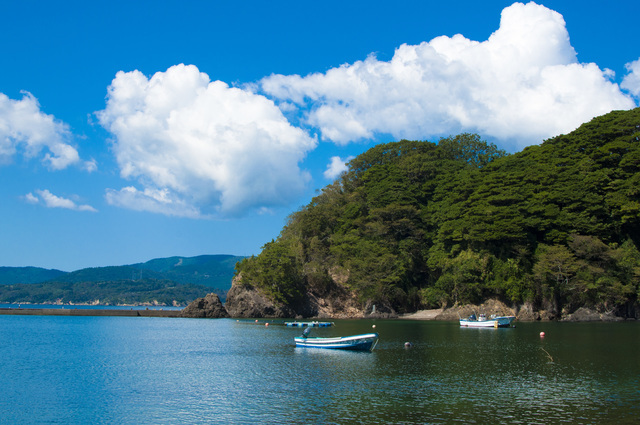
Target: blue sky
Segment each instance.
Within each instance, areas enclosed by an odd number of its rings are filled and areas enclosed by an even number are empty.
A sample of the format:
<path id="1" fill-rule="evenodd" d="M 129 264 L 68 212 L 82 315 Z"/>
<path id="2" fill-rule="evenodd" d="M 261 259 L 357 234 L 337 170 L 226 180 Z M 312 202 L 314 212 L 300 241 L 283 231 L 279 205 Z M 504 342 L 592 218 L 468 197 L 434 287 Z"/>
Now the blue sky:
<path id="1" fill-rule="evenodd" d="M 636 1 L 553 1 L 534 3 L 460 1 L 444 2 L 420 1 L 227 2 L 205 1 L 41 1 L 0 2 L 0 195 L 0 266 L 35 266 L 70 271 L 86 267 L 129 264 L 160 257 L 211 254 L 252 255 L 278 235 L 289 214 L 309 202 L 316 192 L 334 180 L 348 159 L 379 143 L 403 138 L 436 141 L 443 136 L 473 131 L 511 153 L 576 128 L 579 124 L 611 110 L 637 108 L 640 94 L 640 49 L 637 22 L 640 6 Z"/>

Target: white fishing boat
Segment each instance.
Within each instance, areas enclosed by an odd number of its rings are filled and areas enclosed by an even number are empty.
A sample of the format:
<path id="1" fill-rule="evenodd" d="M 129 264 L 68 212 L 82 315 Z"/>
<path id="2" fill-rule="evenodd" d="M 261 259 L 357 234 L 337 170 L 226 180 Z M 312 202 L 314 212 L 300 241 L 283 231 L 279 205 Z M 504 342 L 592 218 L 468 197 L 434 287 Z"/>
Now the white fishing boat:
<path id="1" fill-rule="evenodd" d="M 316 348 L 335 349 L 365 351 L 372 351 L 377 343 L 379 336 L 377 333 L 372 333 L 359 335 L 340 337 L 332 337 L 328 338 L 318 337 L 309 337 L 308 335 L 311 328 L 306 328 L 304 331 L 302 336 L 294 338 L 296 347 Z"/>
<path id="2" fill-rule="evenodd" d="M 487 318 L 485 314 L 481 314 L 477 316 L 474 314 L 465 319 L 460 318 L 460 326 L 463 327 L 488 328 L 492 328 L 511 327 L 512 323 L 515 319 L 515 316 L 497 316 L 493 315 Z"/>

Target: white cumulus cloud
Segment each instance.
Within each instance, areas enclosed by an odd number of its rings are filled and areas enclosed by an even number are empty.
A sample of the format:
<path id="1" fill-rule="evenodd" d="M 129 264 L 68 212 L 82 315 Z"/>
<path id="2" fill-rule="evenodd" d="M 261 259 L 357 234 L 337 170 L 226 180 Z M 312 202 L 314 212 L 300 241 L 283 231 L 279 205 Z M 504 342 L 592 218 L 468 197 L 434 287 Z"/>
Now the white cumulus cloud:
<path id="1" fill-rule="evenodd" d="M 350 161 L 355 157 L 349 155 L 347 158 L 343 159 L 338 156 L 333 156 L 330 161 L 324 173 L 324 177 L 328 179 L 335 179 L 348 169 L 347 164 Z"/>
<path id="2" fill-rule="evenodd" d="M 452 37 L 442 36 L 418 45 L 400 45 L 389 62 L 381 61 L 372 56 L 360 61 L 303 77 L 296 75 L 274 75 L 264 78 L 260 85 L 263 92 L 287 105 L 296 104 L 303 110 L 309 108 L 307 123 L 320 129 L 323 139 L 343 144 L 385 133 L 401 138 L 420 139 L 463 132 L 473 132 L 499 140 L 502 146 L 514 150 L 538 143 L 546 138 L 571 131 L 584 122 L 615 109 L 629 109 L 635 107 L 635 102 L 621 91 L 619 86 L 611 81 L 612 71 L 601 69 L 594 63 L 578 63 L 562 15 L 545 7 L 531 2 L 527 4 L 515 3 L 502 11 L 500 26 L 486 41 L 472 41 L 459 34 Z M 630 91 L 639 86 L 630 76 L 626 83 Z"/>
<path id="3" fill-rule="evenodd" d="M 9 163 L 15 155 L 21 153 L 30 158 L 35 157 L 42 154 L 42 160 L 49 169 L 56 170 L 63 169 L 80 161 L 78 151 L 70 144 L 71 134 L 66 124 L 56 119 L 51 115 L 43 113 L 37 100 L 33 95 L 27 92 L 23 92 L 23 98 L 19 100 L 10 99 L 4 94 L 0 92 L 0 163 Z"/>
<path id="4" fill-rule="evenodd" d="M 635 61 L 627 64 L 625 66 L 628 72 L 628 73 L 624 78 L 621 84 L 622 88 L 629 91 L 632 94 L 637 97 L 640 97 L 640 59 Z"/>
<path id="5" fill-rule="evenodd" d="M 249 91 L 231 87 L 220 81 L 210 81 L 209 76 L 192 65 L 176 65 L 149 78 L 138 71 L 118 72 L 108 90 L 106 109 L 96 113 L 99 121 L 113 136 L 113 148 L 123 178 L 136 180 L 139 186 L 107 191 L 107 201 L 117 206 L 187 217 L 239 214 L 247 210 L 283 205 L 301 194 L 310 176 L 298 167 L 308 151 L 315 148 L 317 141 L 298 128 L 291 126 L 273 101 Z"/>
<path id="6" fill-rule="evenodd" d="M 29 193 L 24 196 L 25 201 L 34 204 L 42 204 L 48 208 L 61 208 L 79 211 L 98 212 L 95 208 L 86 204 L 78 204 L 74 201 L 70 199 L 54 195 L 50 191 L 45 189 L 46 190 L 36 190 L 36 195 Z"/>
<path id="7" fill-rule="evenodd" d="M 106 200 L 111 205 L 139 211 L 144 211 L 172 216 L 192 218 L 201 218 L 202 214 L 198 208 L 185 202 L 185 201 L 174 195 L 167 189 L 157 189 L 147 188 L 141 191 L 132 186 L 128 186 L 118 190 L 108 189 L 106 193 Z"/>

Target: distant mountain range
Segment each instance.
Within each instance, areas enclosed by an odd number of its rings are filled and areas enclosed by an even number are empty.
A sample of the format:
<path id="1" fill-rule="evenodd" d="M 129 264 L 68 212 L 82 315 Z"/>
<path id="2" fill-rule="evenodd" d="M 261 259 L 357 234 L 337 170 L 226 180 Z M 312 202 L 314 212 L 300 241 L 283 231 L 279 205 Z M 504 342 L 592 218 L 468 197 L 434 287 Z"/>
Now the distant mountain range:
<path id="1" fill-rule="evenodd" d="M 20 283 L 30 284 L 35 283 L 39 283 L 55 279 L 60 276 L 64 275 L 67 273 L 62 271 L 53 269 L 47 269 L 35 267 L 0 267 L 0 285 Z"/>
<path id="2" fill-rule="evenodd" d="M 210 292 L 216 292 L 223 300 L 231 285 L 236 263 L 245 257 L 229 255 L 204 255 L 193 257 L 172 257 L 155 259 L 142 263 L 118 266 L 87 268 L 71 272 L 33 267 L 0 267 L 0 302 L 43 303 L 57 302 L 72 303 L 97 302 L 112 304 L 137 304 L 141 303 L 182 304 L 187 303 Z M 159 302 L 158 297 L 164 300 Z"/>

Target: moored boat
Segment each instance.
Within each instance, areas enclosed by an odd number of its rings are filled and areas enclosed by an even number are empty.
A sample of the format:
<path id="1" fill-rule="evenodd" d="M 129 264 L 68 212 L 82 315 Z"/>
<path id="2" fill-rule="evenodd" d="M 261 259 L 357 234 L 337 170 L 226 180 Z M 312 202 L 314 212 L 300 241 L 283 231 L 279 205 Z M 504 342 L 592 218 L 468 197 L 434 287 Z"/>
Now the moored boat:
<path id="1" fill-rule="evenodd" d="M 335 349 L 365 351 L 372 351 L 377 344 L 379 337 L 378 333 L 372 333 L 359 335 L 340 337 L 332 337 L 328 338 L 318 337 L 309 337 L 309 327 L 304 331 L 302 336 L 294 338 L 296 347 L 316 348 Z"/>
<path id="2" fill-rule="evenodd" d="M 295 321 L 293 322 L 285 322 L 285 325 L 289 327 L 329 327 L 333 325 L 333 322 L 320 322 L 316 321 L 310 322 L 299 322 Z"/>
<path id="3" fill-rule="evenodd" d="M 506 327 L 511 327 L 512 323 L 515 319 L 515 316 L 492 316 L 488 318 L 483 314 L 480 314 L 477 318 L 475 314 L 473 314 L 465 319 L 460 318 L 460 326 L 463 327 L 493 328 Z"/>

